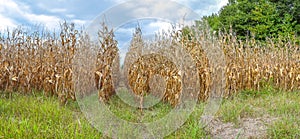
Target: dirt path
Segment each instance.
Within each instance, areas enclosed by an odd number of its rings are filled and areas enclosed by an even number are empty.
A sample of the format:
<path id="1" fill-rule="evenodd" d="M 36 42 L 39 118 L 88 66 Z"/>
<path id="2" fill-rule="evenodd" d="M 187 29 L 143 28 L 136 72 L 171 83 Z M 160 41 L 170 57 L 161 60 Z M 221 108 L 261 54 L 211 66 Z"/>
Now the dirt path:
<path id="1" fill-rule="evenodd" d="M 240 120 L 238 126 L 233 123 L 225 123 L 220 120 L 215 118 L 210 122 L 209 123 L 205 129 L 206 129 L 213 139 L 214 138 L 226 139 L 243 138 L 241 139 L 248 138 L 267 138 L 267 125 L 272 123 L 277 120 L 277 118 L 273 118 L 269 116 L 263 116 L 265 117 L 257 118 L 244 118 Z"/>

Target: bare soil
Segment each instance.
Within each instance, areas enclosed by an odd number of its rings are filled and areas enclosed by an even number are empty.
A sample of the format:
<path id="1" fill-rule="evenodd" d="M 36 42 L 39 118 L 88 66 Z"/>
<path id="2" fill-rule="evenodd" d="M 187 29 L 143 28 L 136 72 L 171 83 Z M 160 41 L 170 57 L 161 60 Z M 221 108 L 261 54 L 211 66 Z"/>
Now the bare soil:
<path id="1" fill-rule="evenodd" d="M 259 138 L 259 139 L 263 138 L 267 138 L 267 126 L 277 120 L 278 119 L 273 117 L 267 116 L 263 116 L 265 117 L 253 118 L 243 118 L 238 121 L 238 125 L 233 123 L 225 123 L 220 120 L 221 119 L 215 118 L 209 122 L 205 129 L 206 129 L 211 136 L 212 138 L 219 139 L 228 139 L 243 138 L 241 139 L 248 138 Z"/>

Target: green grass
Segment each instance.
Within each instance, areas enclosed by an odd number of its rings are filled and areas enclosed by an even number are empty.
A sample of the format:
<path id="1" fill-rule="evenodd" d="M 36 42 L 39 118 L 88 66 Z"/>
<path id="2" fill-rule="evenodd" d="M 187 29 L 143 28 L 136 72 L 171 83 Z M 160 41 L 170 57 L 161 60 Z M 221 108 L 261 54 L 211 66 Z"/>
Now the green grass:
<path id="1" fill-rule="evenodd" d="M 151 122 L 163 117 L 169 113 L 172 109 L 172 107 L 168 104 L 163 103 L 161 102 L 157 104 L 150 108 L 144 109 L 141 111 L 136 108 L 133 108 L 119 99 L 115 95 L 110 102 L 114 102 L 109 105 L 109 108 L 115 115 L 124 120 L 130 121 L 133 122 Z"/>
<path id="2" fill-rule="evenodd" d="M 45 97 L 40 93 L 29 95 L 22 95 L 15 93 L 8 97 L 0 92 L 0 138 L 104 138 L 104 136 L 89 123 L 85 118 L 76 102 L 71 102 L 66 105 L 60 105 L 56 97 Z M 267 127 L 268 138 L 300 138 L 300 92 L 285 92 L 276 90 L 270 87 L 259 91 L 243 91 L 231 98 L 224 99 L 220 108 L 216 116 L 224 122 L 234 122 L 238 127 L 241 118 L 252 117 L 260 117 L 267 115 L 279 119 Z M 133 122 L 143 121 L 144 122 L 150 122 L 163 117 L 173 109 L 170 105 L 163 103 L 158 103 L 153 107 L 143 110 L 143 112 L 126 104 L 116 97 L 113 97 L 110 102 L 109 109 L 117 116 L 122 119 Z M 175 132 L 164 138 L 210 138 L 210 136 L 202 127 L 198 122 L 202 114 L 205 103 L 200 103 L 182 127 Z"/>
<path id="3" fill-rule="evenodd" d="M 239 123 L 239 119 L 247 117 L 251 117 L 253 118 L 266 116 L 267 115 L 274 118 L 276 118 L 279 120 L 274 121 L 274 123 L 268 126 L 268 137 L 273 138 L 300 138 L 300 91 L 288 92 L 273 89 L 272 87 L 262 89 L 261 91 L 253 91 L 249 90 L 240 92 L 239 94 L 230 99 L 223 100 L 223 103 L 217 115 L 225 122 L 232 122 L 238 125 Z"/>
<path id="4" fill-rule="evenodd" d="M 60 106 L 57 98 L 51 97 L 45 97 L 39 94 L 37 95 L 22 95 L 14 94 L 9 98 L 0 98 L 0 138 L 66 138 L 98 138 L 102 136 L 97 130 L 93 129 L 80 112 L 76 105 L 77 104 L 70 104 L 66 106 Z"/>

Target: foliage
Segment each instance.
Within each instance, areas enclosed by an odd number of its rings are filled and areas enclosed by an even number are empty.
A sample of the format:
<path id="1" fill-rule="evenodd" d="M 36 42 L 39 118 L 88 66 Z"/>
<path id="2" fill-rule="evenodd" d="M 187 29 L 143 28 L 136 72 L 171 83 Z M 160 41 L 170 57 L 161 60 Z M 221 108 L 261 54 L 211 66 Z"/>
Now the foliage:
<path id="1" fill-rule="evenodd" d="M 245 40 L 248 37 L 254 36 L 256 40 L 262 40 L 264 41 L 268 38 L 276 38 L 284 36 L 288 39 L 294 39 L 294 35 L 299 35 L 300 31 L 300 2 L 297 0 L 281 0 L 277 1 L 273 0 L 231 0 L 228 4 L 221 9 L 218 14 L 213 14 L 209 16 L 204 17 L 203 20 L 206 20 L 214 31 L 222 31 L 228 32 L 232 29 L 239 39 Z"/>

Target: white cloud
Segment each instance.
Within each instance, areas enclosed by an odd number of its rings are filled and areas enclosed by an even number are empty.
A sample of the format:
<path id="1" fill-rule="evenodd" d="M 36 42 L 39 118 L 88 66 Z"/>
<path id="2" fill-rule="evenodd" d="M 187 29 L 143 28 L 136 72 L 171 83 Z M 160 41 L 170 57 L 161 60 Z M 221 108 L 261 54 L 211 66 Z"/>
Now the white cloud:
<path id="1" fill-rule="evenodd" d="M 60 13 L 68 12 L 67 11 L 67 9 L 61 8 L 56 8 L 48 10 L 49 12 L 53 13 L 55 15 L 42 14 L 38 14 L 33 12 L 31 7 L 25 3 L 13 0 L 1 0 L 0 3 L 0 28 L 12 27 L 16 27 L 18 25 L 27 24 L 32 25 L 37 24 L 41 24 L 50 29 L 52 29 L 59 28 L 59 24 L 63 21 L 62 16 L 56 15 L 55 14 Z M 84 20 L 74 19 L 75 15 L 71 14 L 67 14 L 66 17 L 72 18 L 69 21 L 75 23 L 76 25 L 81 26 L 85 25 L 88 22 Z M 42 6 L 38 4 L 37 4 L 36 6 Z"/>
<path id="2" fill-rule="evenodd" d="M 187 14 L 192 14 L 192 12 L 191 10 L 187 8 L 182 6 L 175 2 L 167 1 L 161 0 L 163 1 L 157 1 L 153 2 L 153 0 L 145 0 L 143 1 L 138 2 L 140 3 L 136 3 L 133 5 L 128 5 L 128 10 L 132 10 L 131 14 L 133 15 L 131 16 L 142 17 L 158 17 L 163 19 L 167 19 L 171 21 L 172 22 L 178 22 L 179 19 L 184 17 Z M 190 16 L 194 16 L 196 15 L 192 15 Z"/>
<path id="3" fill-rule="evenodd" d="M 94 25 L 97 26 L 97 23 L 101 22 L 103 18 L 108 20 L 112 27 L 115 27 L 132 20 L 143 19 L 148 18 L 157 19 L 161 19 L 166 20 L 171 23 L 182 23 L 182 21 L 183 17 L 186 21 L 197 20 L 195 19 L 200 19 L 200 16 L 199 16 L 191 10 L 175 2 L 162 0 L 160 1 L 146 0 L 142 1 L 130 1 L 115 6 L 117 7 L 113 7 L 105 12 L 105 17 L 99 17 L 99 18 L 95 20 L 95 24 L 92 24 L 90 31 L 94 30 Z"/>
<path id="4" fill-rule="evenodd" d="M 76 16 L 73 14 L 66 14 L 65 16 L 69 18 L 74 18 Z"/>
<path id="5" fill-rule="evenodd" d="M 18 26 L 16 25 L 15 21 L 12 20 L 12 19 L 5 17 L 0 14 L 0 22 L 1 20 L 0 24 L 0 28 L 1 32 L 2 30 L 8 28 L 6 27 L 10 28 L 14 28 Z"/>
<path id="6" fill-rule="evenodd" d="M 128 28 L 123 28 L 121 27 L 116 30 L 116 31 L 121 34 L 132 34 L 134 32 L 135 28 L 136 27 Z"/>
<path id="7" fill-rule="evenodd" d="M 56 8 L 48 10 L 52 13 L 63 13 L 67 11 L 67 9 L 63 8 Z"/>
<path id="8" fill-rule="evenodd" d="M 157 11 L 148 11 L 144 8 L 141 8 L 135 9 L 136 13 L 143 14 L 143 13 L 156 12 L 160 12 L 161 10 L 161 8 L 166 9 L 170 9 L 175 4 L 171 4 L 167 2 L 170 1 L 175 2 L 181 5 L 185 6 L 185 8 L 181 8 L 175 9 L 181 14 L 185 12 L 186 12 L 186 10 L 182 11 L 179 11 L 186 8 L 193 10 L 198 14 L 201 16 L 213 14 L 211 13 L 217 13 L 220 9 L 221 7 L 225 6 L 228 2 L 228 0 L 169 0 L 165 1 L 163 0 L 159 1 L 155 1 L 155 3 L 153 3 L 153 0 L 146 0 L 141 2 L 149 5 L 153 5 L 156 6 Z M 130 0 L 111 0 L 117 4 L 118 4 L 126 2 L 130 2 Z"/>
<path id="9" fill-rule="evenodd" d="M 28 10 L 29 7 L 24 5 L 22 6 L 21 6 L 17 3 L 12 0 L 2 0 L 2 2 L 0 2 L 0 13 L 4 15 L 14 15 L 12 14 L 21 15 L 24 11 Z"/>
<path id="10" fill-rule="evenodd" d="M 166 19 L 170 19 L 172 23 L 176 22 L 183 23 L 183 19 L 185 19 L 184 23 L 192 19 L 185 16 L 193 10 L 202 15 L 207 15 L 213 12 L 217 12 L 221 7 L 227 4 L 228 0 L 214 0 L 210 1 L 202 0 L 183 0 L 163 1 L 165 0 L 158 1 L 148 0 L 131 2 L 127 0 L 106 0 L 106 2 L 112 2 L 116 4 L 120 4 L 121 3 L 123 7 L 119 8 L 119 12 L 114 12 L 118 14 L 112 14 L 113 18 L 116 18 L 121 21 L 127 18 L 141 18 L 146 16 L 149 17 L 158 17 Z M 36 2 L 36 5 L 25 4 L 25 1 L 13 0 L 1 0 L 0 5 L 1 22 L 0 25 L 3 26 L 20 24 L 20 22 L 27 24 L 35 24 L 40 23 L 50 28 L 55 28 L 64 17 L 71 21 L 81 24 L 87 25 L 88 21 L 81 17 L 81 20 L 75 18 L 81 13 L 68 13 L 70 9 L 67 7 L 63 7 L 57 6 L 57 2 L 65 2 L 65 0 L 58 0 L 53 2 L 56 7 L 50 2 L 51 7 L 48 6 L 49 2 Z M 50 15 L 46 13 L 37 13 L 32 11 L 34 7 L 46 10 L 53 14 Z M 185 6 L 190 8 L 183 7 Z M 119 14 L 122 13 L 122 15 Z"/>
<path id="11" fill-rule="evenodd" d="M 204 16 L 204 15 L 208 16 L 206 15 L 211 15 L 213 13 L 218 13 L 219 10 L 228 3 L 228 0 L 217 0 L 215 5 L 209 5 L 209 6 L 202 9 L 197 9 L 196 12 L 201 15 Z"/>
<path id="12" fill-rule="evenodd" d="M 228 4 L 228 0 L 217 0 L 218 5 L 217 6 L 218 11 L 219 10 L 224 6 Z"/>
<path id="13" fill-rule="evenodd" d="M 146 30 L 149 31 L 154 31 L 154 33 L 157 33 L 163 31 L 167 31 L 172 29 L 172 24 L 170 23 L 165 22 L 161 21 L 157 21 L 155 22 L 151 22 L 147 27 L 146 25 Z"/>
<path id="14" fill-rule="evenodd" d="M 82 26 L 87 24 L 88 21 L 84 20 L 75 19 L 71 20 L 71 22 L 78 26 Z"/>
<path id="15" fill-rule="evenodd" d="M 171 0 L 179 3 L 178 3 L 188 7 L 192 9 L 192 2 L 194 2 L 198 0 Z M 199 1 L 199 0 L 198 1 Z"/>
<path id="16" fill-rule="evenodd" d="M 228 3 L 228 0 L 173 0 L 188 7 L 192 9 L 198 14 L 201 16 L 207 16 L 213 14 L 211 13 L 216 13 L 224 6 Z"/>
<path id="17" fill-rule="evenodd" d="M 47 27 L 52 28 L 56 28 L 59 23 L 59 22 L 61 19 L 55 16 L 52 16 L 40 14 L 36 14 L 32 13 L 30 7 L 27 5 L 23 3 L 18 2 L 18 3 L 12 0 L 4 0 L 0 5 L 0 14 L 2 15 L 1 18 L 1 26 L 8 26 L 12 24 L 13 27 L 17 26 L 15 25 L 21 23 L 17 23 L 12 19 L 24 20 L 22 21 L 28 22 L 32 24 L 39 24 L 39 23 L 43 24 Z"/>
<path id="18" fill-rule="evenodd" d="M 20 9 L 16 3 L 11 0 L 2 0 L 0 3 L 0 28 L 1 30 L 8 27 L 10 28 L 14 28 L 18 26 L 17 25 L 16 21 L 13 20 L 15 19 L 10 18 L 9 15 L 13 14 L 20 15 L 22 13 L 22 9 Z"/>
<path id="19" fill-rule="evenodd" d="M 30 22 L 35 24 L 40 23 L 44 25 L 50 29 L 58 28 L 59 26 L 59 22 L 63 20 L 55 16 L 43 15 L 38 15 L 30 13 L 26 13 L 22 16 L 28 21 L 30 21 Z"/>
<path id="20" fill-rule="evenodd" d="M 105 0 L 103 1 L 108 1 L 112 2 L 116 4 L 119 4 L 127 1 L 129 0 Z"/>

